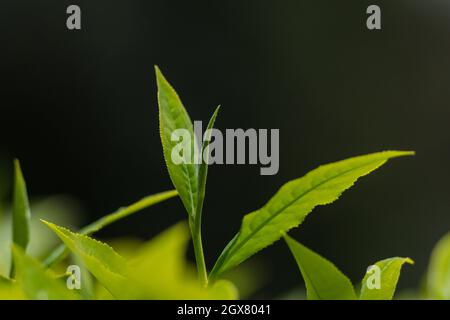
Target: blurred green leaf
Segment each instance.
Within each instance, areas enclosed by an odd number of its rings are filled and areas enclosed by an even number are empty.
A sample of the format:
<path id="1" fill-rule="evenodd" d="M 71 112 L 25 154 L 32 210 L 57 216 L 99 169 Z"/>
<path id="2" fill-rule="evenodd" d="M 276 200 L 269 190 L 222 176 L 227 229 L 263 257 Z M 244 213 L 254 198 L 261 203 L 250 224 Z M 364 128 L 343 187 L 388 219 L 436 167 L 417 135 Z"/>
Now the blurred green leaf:
<path id="1" fill-rule="evenodd" d="M 257 252 L 278 240 L 284 233 L 302 223 L 305 218 L 316 206 L 329 204 L 338 199 L 341 194 L 355 183 L 359 178 L 368 174 L 383 165 L 388 159 L 403 156 L 415 154 L 413 152 L 395 151 L 386 151 L 352 158 L 321 166 L 301 178 L 286 183 L 264 207 L 245 216 L 239 232 L 226 247 L 218 259 L 209 277 L 214 278 L 229 269 L 239 264 Z"/>
<path id="2" fill-rule="evenodd" d="M 29 240 L 30 232 L 29 234 L 30 225 L 30 209 L 26 186 L 24 178 L 21 170 L 19 161 L 15 159 L 14 163 L 14 167 L 15 173 L 14 177 L 13 200 L 13 242 L 18 246 L 25 250 L 26 250 Z"/>
<path id="3" fill-rule="evenodd" d="M 71 197 L 64 195 L 57 195 L 38 199 L 30 199 L 30 205 L 33 210 L 30 222 L 30 237 L 26 252 L 30 256 L 40 260 L 43 256 L 60 243 L 59 238 L 51 232 L 48 229 L 39 219 L 53 221 L 59 225 L 69 226 L 73 228 L 79 224 L 78 220 L 82 214 L 81 208 L 76 200 Z M 6 214 L 2 223 L 0 223 L 0 273 L 5 275 L 10 274 L 11 257 L 12 231 L 12 213 L 12 205 L 6 208 Z"/>
<path id="4" fill-rule="evenodd" d="M 79 290 L 80 295 L 83 299 L 87 300 L 91 300 L 95 299 L 95 285 L 93 277 L 85 266 L 84 262 L 79 256 L 75 255 L 74 254 L 73 260 L 74 258 L 74 264 L 78 266 L 80 268 L 81 282 L 81 287 Z"/>
<path id="5" fill-rule="evenodd" d="M 27 298 L 21 289 L 17 284 L 17 282 L 14 282 L 8 279 L 1 276 L 0 277 L 0 300 L 23 300 Z"/>
<path id="6" fill-rule="evenodd" d="M 188 227 L 184 224 L 177 225 L 143 245 L 129 264 L 110 247 L 85 235 L 77 234 L 48 222 L 45 222 L 65 243 L 71 251 L 82 259 L 86 267 L 97 279 L 115 298 L 124 299 L 231 299 L 237 297 L 237 293 L 233 285 L 226 281 L 221 281 L 208 288 L 202 287 L 198 282 L 194 272 L 187 265 L 184 257 L 189 234 Z"/>
<path id="7" fill-rule="evenodd" d="M 0 284 L 10 284 L 12 282 L 11 279 L 8 278 L 1 275 L 0 276 Z"/>
<path id="8" fill-rule="evenodd" d="M 148 196 L 126 207 L 118 209 L 116 212 L 105 216 L 81 229 L 78 233 L 86 235 L 90 235 L 119 220 L 161 202 L 174 197 L 178 194 L 176 190 L 172 190 L 163 192 Z M 44 261 L 44 265 L 51 266 L 64 259 L 68 252 L 64 244 L 62 244 L 55 249 L 48 255 Z"/>
<path id="9" fill-rule="evenodd" d="M 290 237 L 286 235 L 285 240 L 299 267 L 306 285 L 307 291 L 307 298 L 310 300 L 356 300 L 356 295 L 351 281 L 332 263 L 311 250 L 307 248 Z"/>
<path id="10" fill-rule="evenodd" d="M 221 279 L 229 280 L 234 284 L 237 289 L 240 299 L 248 299 L 254 296 L 259 290 L 267 285 L 269 281 L 269 270 L 266 265 L 262 260 L 258 259 L 250 259 L 245 262 L 221 275 Z"/>
<path id="11" fill-rule="evenodd" d="M 427 275 L 427 294 L 429 298 L 450 300 L 450 233 L 448 233 L 438 242 L 433 250 L 430 260 Z"/>
<path id="12" fill-rule="evenodd" d="M 363 279 L 360 294 L 360 300 L 390 300 L 393 298 L 400 275 L 401 268 L 406 263 L 411 264 L 415 263 L 410 258 L 394 257 L 380 261 L 369 267 L 367 273 Z"/>
<path id="13" fill-rule="evenodd" d="M 155 70 L 158 89 L 159 121 L 160 123 L 160 135 L 163 148 L 164 158 L 173 184 L 178 191 L 181 199 L 188 213 L 190 220 L 193 221 L 196 213 L 198 190 L 198 166 L 194 160 L 198 154 L 198 147 L 191 120 L 188 114 L 176 92 L 163 75 L 156 65 Z M 176 129 L 184 129 L 190 136 L 190 144 L 185 145 L 190 150 L 190 154 L 183 154 L 188 163 L 175 164 L 172 160 L 172 153 L 175 147 L 181 143 L 185 143 L 188 141 L 172 141 L 172 135 Z"/>
<path id="14" fill-rule="evenodd" d="M 129 296 L 134 299 L 237 299 L 237 292 L 234 286 L 228 281 L 221 281 L 208 288 L 202 287 L 197 280 L 193 267 L 187 264 L 185 256 L 189 238 L 189 229 L 185 223 L 179 223 L 160 234 L 143 245 L 138 251 L 135 257 L 130 263 L 130 278 L 136 286 L 131 288 L 134 292 L 130 292 Z"/>
<path id="15" fill-rule="evenodd" d="M 54 300 L 79 299 L 79 296 L 74 292 L 68 289 L 64 284 L 64 283 L 56 279 L 54 275 L 48 270 L 47 270 L 38 262 L 24 253 L 23 249 L 17 246 L 13 246 L 13 254 L 16 268 L 17 280 L 18 285 L 23 289 L 23 291 L 29 299 L 38 300 Z"/>
<path id="16" fill-rule="evenodd" d="M 125 260 L 106 244 L 81 234 L 77 234 L 49 222 L 43 221 L 66 245 L 74 254 L 81 258 L 85 266 L 110 293 L 117 298 L 123 297 L 123 287 L 126 283 L 127 266 Z"/>
<path id="17" fill-rule="evenodd" d="M 18 160 L 14 160 L 14 178 L 13 197 L 12 220 L 12 239 L 14 244 L 26 251 L 29 242 L 30 234 L 30 209 L 26 185 L 19 162 Z M 13 277 L 15 272 L 14 260 L 12 258 L 10 270 L 10 276 Z"/>

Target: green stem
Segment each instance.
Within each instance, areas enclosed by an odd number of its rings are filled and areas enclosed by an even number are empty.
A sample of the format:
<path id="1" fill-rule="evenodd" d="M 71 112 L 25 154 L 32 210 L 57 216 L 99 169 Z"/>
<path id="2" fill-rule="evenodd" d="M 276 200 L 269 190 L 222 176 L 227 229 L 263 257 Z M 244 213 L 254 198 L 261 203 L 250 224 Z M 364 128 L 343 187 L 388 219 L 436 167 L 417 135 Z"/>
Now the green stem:
<path id="1" fill-rule="evenodd" d="M 196 205 L 194 215 L 190 222 L 196 260 L 199 278 L 202 285 L 206 287 L 208 284 L 208 276 L 204 257 L 201 234 L 201 226 L 203 206 L 205 196 L 208 167 L 208 161 L 206 160 L 200 164 L 198 171 L 198 196 Z M 210 134 L 205 136 L 201 150 L 200 159 L 204 160 L 202 156 L 210 143 L 211 135 L 211 130 L 213 126 L 219 110 L 220 106 L 216 108 L 216 109 L 208 124 L 208 128 L 206 132 Z"/>
<path id="2" fill-rule="evenodd" d="M 204 257 L 202 241 L 201 234 L 201 229 L 199 228 L 194 227 L 193 242 L 194 249 L 199 279 L 202 286 L 206 287 L 208 284 L 208 278 L 206 266 Z"/>

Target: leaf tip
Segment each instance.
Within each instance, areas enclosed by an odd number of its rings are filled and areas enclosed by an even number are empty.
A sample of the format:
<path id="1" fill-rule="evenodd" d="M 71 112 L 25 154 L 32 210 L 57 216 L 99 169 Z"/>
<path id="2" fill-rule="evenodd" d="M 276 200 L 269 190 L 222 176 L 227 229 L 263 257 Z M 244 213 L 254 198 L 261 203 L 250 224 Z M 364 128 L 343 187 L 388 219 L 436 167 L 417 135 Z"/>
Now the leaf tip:
<path id="1" fill-rule="evenodd" d="M 59 233 L 60 233 L 59 227 L 55 224 L 50 222 L 43 219 L 41 219 L 39 220 L 43 223 L 53 231 L 58 234 Z"/>
<path id="2" fill-rule="evenodd" d="M 13 161 L 13 162 L 15 169 L 20 169 L 20 162 L 16 157 Z"/>
<path id="3" fill-rule="evenodd" d="M 414 156 L 416 154 L 414 150 L 394 150 L 390 151 L 385 151 L 391 153 L 394 155 L 391 157 L 411 156 Z"/>
<path id="4" fill-rule="evenodd" d="M 158 65 L 155 64 L 154 66 L 155 74 L 161 73 L 160 69 L 159 69 Z"/>
<path id="5" fill-rule="evenodd" d="M 14 170 L 16 179 L 23 179 L 23 175 L 19 159 L 15 158 L 13 161 Z"/>
<path id="6" fill-rule="evenodd" d="M 156 78 L 158 84 L 158 86 L 161 81 L 166 81 L 166 80 L 162 72 L 158 66 L 159 65 L 154 65 L 155 72 Z"/>

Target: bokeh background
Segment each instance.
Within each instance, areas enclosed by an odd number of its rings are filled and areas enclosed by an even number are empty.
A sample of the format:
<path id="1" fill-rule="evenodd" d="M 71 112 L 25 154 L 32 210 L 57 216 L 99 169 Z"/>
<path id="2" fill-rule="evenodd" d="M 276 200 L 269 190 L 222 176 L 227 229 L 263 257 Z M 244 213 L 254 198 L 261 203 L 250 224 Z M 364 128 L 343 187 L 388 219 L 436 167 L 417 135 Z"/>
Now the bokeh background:
<path id="1" fill-rule="evenodd" d="M 369 264 L 390 256 L 411 256 L 416 262 L 415 267 L 405 267 L 400 284 L 402 289 L 419 287 L 433 245 L 450 227 L 450 106 L 450 4 L 447 0 L 348 1 L 316 0 L 186 1 L 149 0 L 116 1 L 42 1 L 3 0 L 0 5 L 0 115 L 1 195 L 8 197 L 11 161 L 15 156 L 21 160 L 29 191 L 35 197 L 64 194 L 81 206 L 77 211 L 79 223 L 86 223 L 144 196 L 172 188 L 164 165 L 159 138 L 155 82 L 152 65 L 158 64 L 180 94 L 193 119 L 207 121 L 218 103 L 224 106 L 216 124 L 218 128 L 280 128 L 280 170 L 276 176 L 259 176 L 259 166 L 211 166 L 204 212 L 204 241 L 207 262 L 210 267 L 222 249 L 238 229 L 243 215 L 262 206 L 284 182 L 302 175 L 317 165 L 356 155 L 388 149 L 416 150 L 416 157 L 394 160 L 375 173 L 363 179 L 333 205 L 316 209 L 291 235 L 331 260 L 356 282 L 360 280 Z M 285 244 L 280 242 L 255 256 L 255 270 L 264 270 L 265 280 L 253 297 L 277 297 L 302 284 L 298 270 Z M 103 239 L 132 236 L 147 239 L 186 216 L 180 201 L 171 200 L 110 226 L 97 236 Z M 366 7 L 376 3 L 382 8 L 382 31 L 366 30 Z M 71 4 L 80 5 L 82 12 L 82 31 L 66 30 L 66 7 Z"/>

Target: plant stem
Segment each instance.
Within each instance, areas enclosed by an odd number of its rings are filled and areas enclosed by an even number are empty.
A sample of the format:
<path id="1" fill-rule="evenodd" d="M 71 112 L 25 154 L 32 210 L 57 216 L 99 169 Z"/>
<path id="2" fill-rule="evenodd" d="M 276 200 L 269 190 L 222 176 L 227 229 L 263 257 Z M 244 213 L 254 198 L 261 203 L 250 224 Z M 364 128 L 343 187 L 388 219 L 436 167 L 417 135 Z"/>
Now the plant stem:
<path id="1" fill-rule="evenodd" d="M 191 228 L 195 255 L 199 279 L 201 284 L 205 287 L 208 285 L 208 276 L 204 257 L 201 232 L 202 214 L 205 194 L 207 171 L 208 167 L 207 164 L 201 166 L 199 172 L 199 189 L 197 202 L 197 206 L 195 212 L 195 216 L 192 223 L 193 227 Z"/>
<path id="2" fill-rule="evenodd" d="M 206 266 L 204 257 L 202 241 L 200 228 L 195 228 L 194 226 L 193 239 L 193 243 L 198 273 L 199 279 L 202 286 L 206 287 L 208 284 L 208 278 Z"/>

